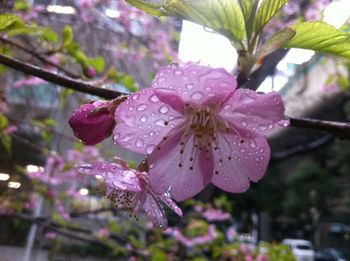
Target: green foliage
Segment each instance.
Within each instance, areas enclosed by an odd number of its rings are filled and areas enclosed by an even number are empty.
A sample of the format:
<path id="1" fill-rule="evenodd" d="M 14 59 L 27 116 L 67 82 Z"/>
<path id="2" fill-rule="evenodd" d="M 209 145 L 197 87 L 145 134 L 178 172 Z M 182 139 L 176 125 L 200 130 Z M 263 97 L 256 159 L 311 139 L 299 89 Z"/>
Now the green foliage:
<path id="1" fill-rule="evenodd" d="M 279 260 L 288 261 L 297 261 L 297 260 L 294 256 L 290 248 L 290 247 L 287 246 L 282 244 L 275 244 L 263 243 L 259 245 L 260 250 L 261 249 L 264 249 L 266 251 L 266 255 L 268 256 L 270 261 L 281 261 Z"/>
<path id="2" fill-rule="evenodd" d="M 150 249 L 151 259 L 153 261 L 166 261 L 168 260 L 168 256 L 167 255 L 163 250 L 157 248 L 157 247 L 153 247 Z"/>
<path id="3" fill-rule="evenodd" d="M 305 22 L 299 23 L 291 27 L 296 31 L 296 35 L 283 47 L 290 48 L 297 48 L 308 49 L 323 53 L 341 56 L 346 58 L 350 58 L 350 34 L 344 31 L 339 30 L 328 24 L 320 21 L 314 22 Z"/>
<path id="4" fill-rule="evenodd" d="M 26 11 L 26 12 L 30 10 L 30 6 L 26 0 L 17 0 L 14 5 L 14 9 L 18 11 Z"/>
<path id="5" fill-rule="evenodd" d="M 108 77 L 118 83 L 126 87 L 129 91 L 134 92 L 138 91 L 138 87 L 136 86 L 135 79 L 131 76 L 127 74 L 119 72 L 113 67 L 111 67 L 108 72 Z"/>
<path id="6" fill-rule="evenodd" d="M 212 0 L 189 1 L 183 0 L 168 0 L 160 4 L 156 4 L 152 2 L 139 0 L 126 0 L 131 4 L 152 14 L 157 15 L 175 16 L 184 19 L 192 21 L 214 30 L 228 37 L 237 48 L 243 48 L 242 40 L 246 38 L 245 29 L 245 24 L 243 14 L 240 5 L 237 0 L 220 0 L 222 1 Z"/>
<path id="7" fill-rule="evenodd" d="M 254 27 L 253 31 L 258 35 L 262 32 L 263 29 L 266 25 L 277 13 L 288 1 L 289 0 L 263 0 L 256 14 L 254 22 Z"/>
<path id="8" fill-rule="evenodd" d="M 17 16 L 13 14 L 9 14 L 5 13 L 7 14 L 0 14 L 0 31 L 4 31 L 9 29 L 13 29 L 20 28 L 24 26 L 24 24 L 20 17 Z"/>
<path id="9" fill-rule="evenodd" d="M 65 25 L 63 29 L 62 36 L 62 45 L 65 49 L 66 48 L 70 45 L 71 45 L 74 39 L 74 35 L 73 30 L 71 26 Z"/>

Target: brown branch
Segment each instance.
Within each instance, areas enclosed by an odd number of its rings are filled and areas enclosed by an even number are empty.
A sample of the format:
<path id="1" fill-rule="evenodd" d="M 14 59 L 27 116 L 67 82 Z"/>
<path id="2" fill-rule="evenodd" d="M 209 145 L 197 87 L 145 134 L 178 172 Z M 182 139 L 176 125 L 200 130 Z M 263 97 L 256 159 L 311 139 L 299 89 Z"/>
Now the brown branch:
<path id="1" fill-rule="evenodd" d="M 101 97 L 107 99 L 113 99 L 124 94 L 114 90 L 106 89 L 101 88 L 92 84 L 82 81 L 59 75 L 48 70 L 42 69 L 36 66 L 25 63 L 13 58 L 10 58 L 1 54 L 0 55 L 0 63 L 11 68 L 40 78 L 45 80 L 65 87 L 77 91 Z M 345 139 L 350 139 L 350 123 L 327 121 L 313 119 L 303 118 L 299 118 L 289 117 L 290 121 L 292 127 L 299 127 L 313 129 L 326 132 Z"/>
<path id="2" fill-rule="evenodd" d="M 346 139 L 350 139 L 350 123 L 346 122 L 325 121 L 323 120 L 304 118 L 299 118 L 289 117 L 290 122 L 290 126 L 295 127 L 299 127 L 304 128 L 313 129 L 329 133 L 341 138 Z"/>
<path id="3" fill-rule="evenodd" d="M 0 63 L 8 67 L 27 74 L 35 76 L 55 84 L 77 91 L 84 93 L 98 96 L 107 99 L 113 99 L 119 96 L 123 95 L 123 93 L 108 89 L 104 89 L 84 81 L 78 80 L 63 76 L 45 69 L 40 68 L 36 66 L 25 63 L 13 58 L 0 54 Z"/>
<path id="4" fill-rule="evenodd" d="M 78 78 L 80 77 L 76 75 L 59 65 L 49 60 L 44 56 L 36 52 L 9 39 L 5 38 L 2 36 L 0 36 L 0 41 L 13 46 L 33 56 L 37 59 L 44 63 L 56 68 L 64 73 L 68 76 L 72 78 Z"/>

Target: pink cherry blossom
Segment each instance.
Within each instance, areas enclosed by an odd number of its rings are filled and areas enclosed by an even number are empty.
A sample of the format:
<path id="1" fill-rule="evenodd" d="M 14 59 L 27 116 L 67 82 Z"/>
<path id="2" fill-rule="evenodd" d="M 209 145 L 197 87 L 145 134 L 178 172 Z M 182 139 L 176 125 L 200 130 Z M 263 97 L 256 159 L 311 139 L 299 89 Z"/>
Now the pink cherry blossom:
<path id="1" fill-rule="evenodd" d="M 69 118 L 69 123 L 74 132 L 75 136 L 82 140 L 85 145 L 94 145 L 102 141 L 111 135 L 114 127 L 115 123 L 112 110 L 110 105 L 112 102 L 97 101 L 85 104 L 84 104 L 74 111 L 70 119 Z"/>
<path id="2" fill-rule="evenodd" d="M 46 81 L 40 78 L 32 76 L 31 76 L 24 79 L 18 81 L 13 84 L 13 87 L 16 88 L 20 88 L 30 86 L 40 85 L 41 84 L 46 83 Z"/>
<path id="3" fill-rule="evenodd" d="M 164 210 L 160 202 L 161 201 L 174 211 L 177 215 L 182 216 L 182 211 L 166 194 L 156 195 L 149 186 L 148 178 L 149 174 L 147 172 L 143 172 L 131 169 L 126 162 L 118 159 L 116 163 L 97 162 L 90 165 L 84 165 L 79 167 L 78 170 L 83 173 L 91 175 L 99 175 L 103 177 L 107 186 L 107 197 L 115 204 L 117 208 L 125 210 L 137 215 L 141 208 L 143 208 L 145 212 L 152 222 L 155 227 L 166 228 L 167 226 L 167 221 Z"/>
<path id="4" fill-rule="evenodd" d="M 231 216 L 230 214 L 219 209 L 210 208 L 203 212 L 203 217 L 210 222 L 223 221 L 227 220 L 231 218 Z"/>
<path id="5" fill-rule="evenodd" d="M 215 225 L 210 225 L 208 228 L 207 233 L 204 235 L 193 238 L 190 238 L 186 236 L 181 232 L 179 228 L 175 227 L 176 228 L 168 228 L 163 232 L 167 235 L 173 236 L 175 239 L 185 246 L 189 248 L 190 248 L 197 245 L 201 245 L 212 242 L 212 241 L 216 239 L 218 235 L 216 231 Z"/>
<path id="6" fill-rule="evenodd" d="M 135 152 L 149 154 L 150 184 L 155 193 L 160 194 L 168 192 L 178 201 L 187 199 L 197 194 L 210 182 L 222 189 L 229 192 L 239 193 L 247 190 L 251 181 L 257 182 L 263 177 L 270 158 L 270 149 L 264 134 L 279 126 L 289 124 L 283 119 L 284 111 L 284 106 L 279 93 L 260 94 L 250 90 L 242 89 L 236 89 L 236 79 L 223 69 L 216 69 L 191 63 L 179 65 L 175 64 L 162 68 L 157 74 L 151 88 L 145 89 L 132 95 L 117 108 L 115 115 L 117 126 L 114 132 L 114 139 L 123 146 Z"/>

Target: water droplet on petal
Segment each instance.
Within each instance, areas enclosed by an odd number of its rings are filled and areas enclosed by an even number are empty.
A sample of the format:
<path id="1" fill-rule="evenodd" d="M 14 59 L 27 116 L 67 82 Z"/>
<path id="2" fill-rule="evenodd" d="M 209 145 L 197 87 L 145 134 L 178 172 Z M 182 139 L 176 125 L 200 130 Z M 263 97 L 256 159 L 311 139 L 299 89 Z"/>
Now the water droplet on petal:
<path id="1" fill-rule="evenodd" d="M 202 100 L 204 98 L 204 94 L 201 92 L 195 92 L 191 95 L 191 99 L 197 101 Z"/>
<path id="2" fill-rule="evenodd" d="M 139 94 L 135 94 L 132 96 L 132 100 L 137 100 L 139 98 Z"/>
<path id="3" fill-rule="evenodd" d="M 160 83 L 165 81 L 166 79 L 162 77 L 160 78 L 158 78 L 157 81 L 158 82 Z"/>
<path id="4" fill-rule="evenodd" d="M 147 121 L 148 117 L 145 115 L 144 115 L 140 118 L 140 122 L 145 123 Z"/>
<path id="5" fill-rule="evenodd" d="M 134 135 L 132 134 L 126 134 L 122 139 L 121 141 L 126 142 L 127 142 L 133 139 L 134 137 Z"/>
<path id="6" fill-rule="evenodd" d="M 140 111 L 144 111 L 149 107 L 145 104 L 141 104 L 137 106 L 137 110 Z"/>
<path id="7" fill-rule="evenodd" d="M 159 98 L 154 94 L 150 96 L 149 99 L 150 101 L 154 103 L 158 103 L 159 102 Z"/>
<path id="8" fill-rule="evenodd" d="M 251 148 L 255 148 L 256 146 L 256 142 L 253 140 L 252 139 L 249 143 L 249 145 Z"/>
<path id="9" fill-rule="evenodd" d="M 153 132 L 152 130 L 149 134 L 150 137 L 153 137 L 155 134 L 154 130 Z"/>
<path id="10" fill-rule="evenodd" d="M 166 114 L 169 110 L 168 106 L 164 105 L 160 107 L 159 112 L 163 114 Z"/>
<path id="11" fill-rule="evenodd" d="M 157 146 L 153 145 L 149 145 L 145 148 L 145 152 L 148 154 L 151 154 L 155 148 Z"/>
<path id="12" fill-rule="evenodd" d="M 137 139 L 135 143 L 136 147 L 140 147 L 144 145 L 142 144 L 144 144 L 142 139 Z"/>
<path id="13" fill-rule="evenodd" d="M 192 84 L 188 84 L 187 83 L 186 88 L 190 90 L 194 88 L 194 85 Z"/>
<path id="14" fill-rule="evenodd" d="M 173 72 L 177 75 L 179 75 L 183 74 L 183 71 L 181 70 L 176 70 Z"/>
<path id="15" fill-rule="evenodd" d="M 247 126 L 247 122 L 246 121 L 242 121 L 242 126 L 245 126 L 243 127 Z"/>

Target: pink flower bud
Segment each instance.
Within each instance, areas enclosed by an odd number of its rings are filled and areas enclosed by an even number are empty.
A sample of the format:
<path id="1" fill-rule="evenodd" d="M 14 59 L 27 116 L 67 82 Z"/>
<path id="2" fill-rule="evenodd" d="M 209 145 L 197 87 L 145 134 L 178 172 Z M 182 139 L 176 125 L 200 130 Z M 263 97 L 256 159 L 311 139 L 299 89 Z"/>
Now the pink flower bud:
<path id="1" fill-rule="evenodd" d="M 89 66 L 85 68 L 84 69 L 83 71 L 85 76 L 89 78 L 94 78 L 96 75 L 96 70 L 91 66 Z"/>
<path id="2" fill-rule="evenodd" d="M 110 102 L 97 101 L 81 105 L 78 109 L 75 110 L 69 120 L 69 123 L 74 132 L 74 135 L 82 141 L 86 145 L 94 145 L 99 143 L 103 140 L 111 135 L 116 123 L 113 116 L 113 109 L 111 109 Z"/>

